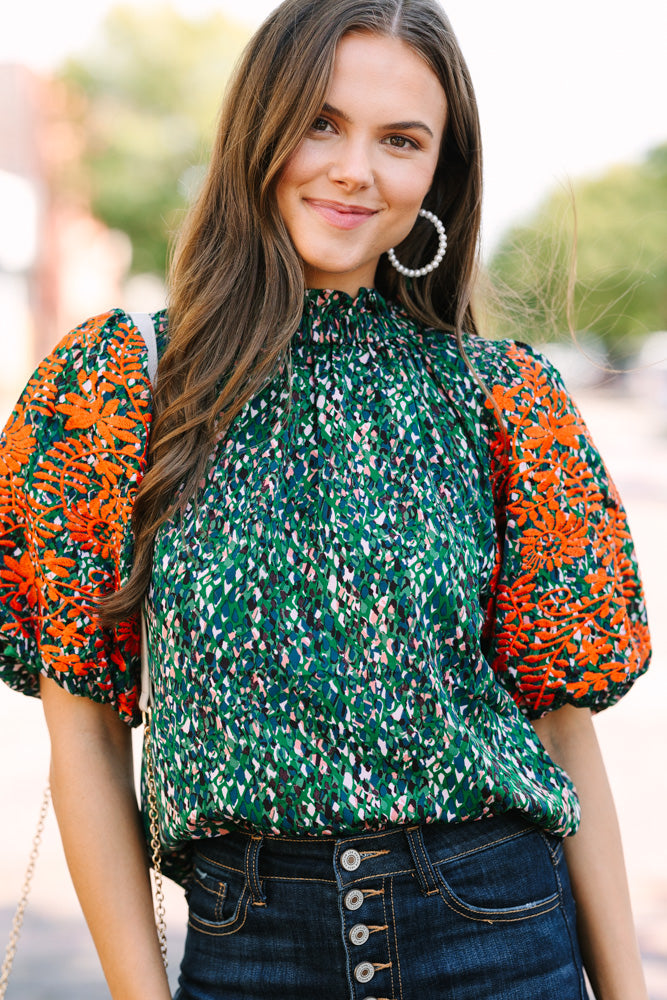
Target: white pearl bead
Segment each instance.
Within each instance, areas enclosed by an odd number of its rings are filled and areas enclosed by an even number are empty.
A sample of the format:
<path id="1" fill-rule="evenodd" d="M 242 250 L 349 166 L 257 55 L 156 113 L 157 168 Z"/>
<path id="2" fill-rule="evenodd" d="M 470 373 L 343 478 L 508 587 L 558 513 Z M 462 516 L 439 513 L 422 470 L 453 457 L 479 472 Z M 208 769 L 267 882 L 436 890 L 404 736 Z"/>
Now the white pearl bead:
<path id="1" fill-rule="evenodd" d="M 430 263 L 418 269 L 410 269 L 399 263 L 393 247 L 388 252 L 388 257 L 391 264 L 399 273 L 407 277 L 420 277 L 430 273 L 438 267 L 445 255 L 447 244 L 447 240 L 445 228 L 440 219 L 432 212 L 422 208 L 419 212 L 419 216 L 428 219 L 435 226 L 439 239 L 439 244 L 437 254 Z"/>

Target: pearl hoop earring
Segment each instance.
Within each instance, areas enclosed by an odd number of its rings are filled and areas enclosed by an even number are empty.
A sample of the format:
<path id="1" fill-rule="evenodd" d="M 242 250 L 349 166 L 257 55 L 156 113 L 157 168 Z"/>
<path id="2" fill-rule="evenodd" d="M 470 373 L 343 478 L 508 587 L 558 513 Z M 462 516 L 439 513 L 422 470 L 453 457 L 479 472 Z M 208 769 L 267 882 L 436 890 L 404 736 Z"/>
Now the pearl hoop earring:
<path id="1" fill-rule="evenodd" d="M 425 209 L 420 209 L 418 214 L 422 217 L 428 219 L 435 227 L 438 233 L 439 241 L 438 251 L 432 261 L 423 267 L 415 269 L 408 268 L 400 264 L 396 256 L 394 248 L 389 249 L 388 253 L 388 257 L 391 264 L 400 274 L 411 278 L 424 276 L 437 268 L 440 264 L 445 255 L 447 244 L 447 238 L 444 225 L 438 217 L 433 213 Z"/>

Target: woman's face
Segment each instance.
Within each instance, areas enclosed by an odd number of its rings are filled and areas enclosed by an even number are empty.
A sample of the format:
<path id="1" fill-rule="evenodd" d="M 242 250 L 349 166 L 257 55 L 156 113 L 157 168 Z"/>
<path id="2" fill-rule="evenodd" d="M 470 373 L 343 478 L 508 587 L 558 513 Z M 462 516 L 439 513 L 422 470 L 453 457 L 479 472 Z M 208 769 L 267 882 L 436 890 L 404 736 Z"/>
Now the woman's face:
<path id="1" fill-rule="evenodd" d="M 355 296 L 361 287 L 373 287 L 379 256 L 402 241 L 411 230 L 434 177 L 448 109 L 444 91 L 434 72 L 410 46 L 398 39 L 368 34 L 348 34 L 339 43 L 324 107 L 282 171 L 276 187 L 277 205 L 295 246 L 304 263 L 308 288 L 336 288 Z"/>

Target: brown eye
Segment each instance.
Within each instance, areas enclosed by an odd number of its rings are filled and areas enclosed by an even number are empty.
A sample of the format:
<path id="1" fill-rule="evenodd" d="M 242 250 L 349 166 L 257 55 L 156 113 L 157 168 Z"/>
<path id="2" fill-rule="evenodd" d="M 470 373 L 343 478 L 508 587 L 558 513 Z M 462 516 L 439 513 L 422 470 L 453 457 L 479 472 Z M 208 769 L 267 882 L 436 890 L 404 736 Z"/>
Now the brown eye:
<path id="1" fill-rule="evenodd" d="M 418 147 L 414 141 L 405 136 L 397 135 L 389 136 L 389 144 L 395 148 L 400 149 L 409 149 L 407 148 L 417 149 Z"/>
<path id="2" fill-rule="evenodd" d="M 327 130 L 330 124 L 326 118 L 319 116 L 313 122 L 311 126 L 311 130 L 319 132 L 323 132 Z"/>

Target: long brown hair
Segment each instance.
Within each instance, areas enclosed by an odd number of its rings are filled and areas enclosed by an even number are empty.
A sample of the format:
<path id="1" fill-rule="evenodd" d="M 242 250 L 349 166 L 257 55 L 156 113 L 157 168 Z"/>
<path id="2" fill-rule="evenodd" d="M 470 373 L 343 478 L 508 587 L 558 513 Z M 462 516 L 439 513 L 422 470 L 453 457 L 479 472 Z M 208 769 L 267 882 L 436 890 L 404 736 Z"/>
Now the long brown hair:
<path id="1" fill-rule="evenodd" d="M 302 263 L 278 212 L 274 193 L 278 176 L 325 103 L 336 47 L 349 32 L 366 32 L 399 38 L 411 46 L 427 63 L 443 85 L 449 114 L 434 180 L 423 205 L 444 220 L 448 235 L 448 251 L 439 269 L 413 282 L 397 273 L 383 254 L 376 275 L 376 287 L 384 296 L 399 301 L 412 316 L 430 326 L 455 329 L 463 352 L 462 331 L 477 332 L 470 302 L 477 274 L 482 190 L 481 140 L 477 107 L 470 76 L 452 28 L 436 0 L 285 0 L 252 37 L 241 58 L 224 101 L 212 156 L 203 187 L 184 224 L 172 258 L 169 286 L 169 343 L 159 366 L 147 469 L 133 506 L 134 564 L 127 585 L 101 602 L 102 621 L 111 626 L 133 615 L 150 581 L 153 544 L 157 528 L 196 495 L 215 436 L 225 432 L 238 412 L 288 360 L 288 344 L 301 319 L 305 286 Z M 438 236 L 430 223 L 420 218 L 396 252 L 403 264 L 418 266 L 436 253 Z"/>

